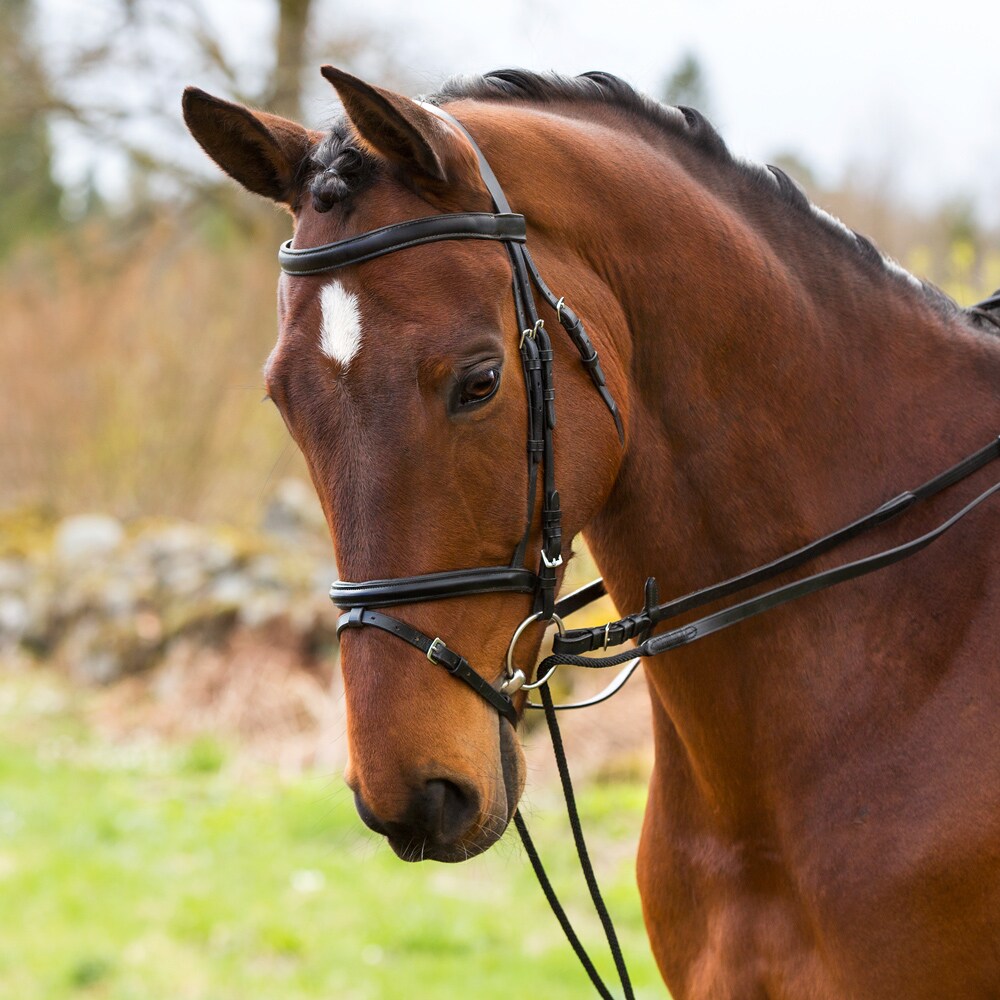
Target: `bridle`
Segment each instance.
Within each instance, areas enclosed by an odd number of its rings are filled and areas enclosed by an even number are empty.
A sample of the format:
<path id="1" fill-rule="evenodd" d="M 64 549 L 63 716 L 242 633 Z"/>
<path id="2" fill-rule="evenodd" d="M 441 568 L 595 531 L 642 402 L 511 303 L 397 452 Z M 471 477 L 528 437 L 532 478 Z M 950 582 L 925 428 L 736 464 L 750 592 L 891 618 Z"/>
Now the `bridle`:
<path id="1" fill-rule="evenodd" d="M 605 594 L 601 578 L 556 601 L 557 570 L 562 564 L 561 510 L 554 465 L 555 394 L 552 344 L 536 309 L 535 292 L 554 310 L 613 420 L 622 446 L 626 440 L 619 410 L 606 384 L 599 358 L 577 314 L 544 283 L 526 246 L 526 220 L 512 211 L 500 184 L 474 139 L 456 118 L 434 105 L 421 105 L 459 130 L 476 152 L 481 178 L 493 201 L 494 212 L 447 213 L 402 222 L 313 248 L 294 248 L 290 239 L 278 250 L 282 271 L 293 276 L 320 274 L 440 240 L 490 240 L 502 242 L 509 257 L 528 412 L 528 486 L 525 528 L 508 565 L 469 568 L 363 582 L 335 581 L 329 595 L 341 612 L 336 629 L 375 627 L 406 642 L 469 686 L 513 726 L 519 719 L 511 696 L 519 690 L 540 690 L 541 704 L 526 701 L 526 707 L 544 710 L 552 738 L 574 838 L 590 894 L 605 931 L 627 999 L 634 997 L 618 941 L 596 882 L 583 837 L 555 712 L 594 705 L 619 691 L 641 660 L 683 646 L 795 599 L 891 565 L 925 548 L 986 500 L 1000 492 L 998 481 L 930 532 L 895 547 L 780 586 L 653 637 L 652 632 L 661 623 L 747 589 L 799 567 L 894 518 L 918 502 L 932 498 L 1000 457 L 1000 437 L 922 485 L 897 495 L 868 514 L 791 553 L 702 590 L 660 604 L 655 579 L 647 579 L 642 610 L 594 628 L 566 630 L 562 620 Z M 439 637 L 431 637 L 378 609 L 477 594 L 532 594 L 533 609 L 512 634 L 499 684 L 492 683 Z M 557 667 L 564 664 L 591 668 L 624 667 L 616 679 L 600 694 L 580 702 L 555 706 L 547 682 Z M 612 998 L 582 946 L 552 888 L 519 812 L 513 818 L 546 898 L 600 996 Z M 542 661 L 532 684 L 515 662 L 516 645 L 524 631 L 535 622 L 555 622 L 553 653 Z M 537 570 L 528 568 L 528 549 L 541 485 L 541 542 Z M 637 646 L 610 656 L 581 655 L 631 641 Z M 996 295 L 972 310 L 994 309 L 1000 300 Z"/>
<path id="2" fill-rule="evenodd" d="M 368 261 L 383 255 L 441 240 L 495 240 L 504 244 L 512 267 L 512 289 L 519 330 L 519 351 L 527 394 L 528 424 L 527 444 L 528 486 L 525 528 L 508 565 L 469 568 L 363 582 L 336 581 L 331 588 L 331 599 L 342 611 L 336 631 L 374 627 L 405 641 L 474 690 L 514 726 L 518 715 L 511 696 L 520 689 L 535 689 L 545 681 L 530 682 L 513 661 L 517 640 L 532 622 L 553 621 L 562 633 L 564 616 L 603 593 L 603 586 L 556 604 L 557 569 L 563 564 L 560 498 L 555 479 L 553 435 L 556 420 L 552 346 L 545 325 L 536 310 L 535 291 L 551 306 L 579 353 L 582 364 L 613 418 L 621 444 L 625 435 L 617 405 L 607 387 L 600 360 L 577 314 L 543 282 L 526 246 L 525 217 L 513 212 L 499 183 L 476 142 L 454 117 L 433 105 L 423 106 L 461 131 L 477 154 L 481 177 L 493 201 L 495 213 L 448 213 L 402 222 L 339 241 L 307 249 L 292 248 L 290 240 L 278 251 L 281 268 L 290 275 L 313 275 Z M 378 609 L 479 594 L 532 594 L 532 613 L 516 628 L 508 648 L 503 675 L 498 685 L 491 683 L 439 637 L 431 637 Z M 528 567 L 528 547 L 534 525 L 539 486 L 541 490 L 541 543 L 536 570 Z"/>

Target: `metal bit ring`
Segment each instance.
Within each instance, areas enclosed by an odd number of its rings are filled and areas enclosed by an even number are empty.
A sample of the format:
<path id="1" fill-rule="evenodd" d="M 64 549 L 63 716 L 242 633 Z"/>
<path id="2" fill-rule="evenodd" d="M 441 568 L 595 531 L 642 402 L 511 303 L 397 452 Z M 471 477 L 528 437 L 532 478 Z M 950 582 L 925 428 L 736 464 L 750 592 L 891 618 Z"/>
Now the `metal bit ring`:
<path id="1" fill-rule="evenodd" d="M 500 689 L 508 693 L 512 693 L 519 689 L 532 690 L 544 683 L 551 677 L 558 665 L 553 666 L 544 677 L 530 684 L 524 683 L 525 673 L 514 665 L 514 652 L 518 641 L 525 629 L 531 624 L 543 617 L 543 612 L 536 612 L 525 619 L 516 629 L 510 642 L 506 656 L 506 664 L 505 679 Z M 560 635 L 565 634 L 565 627 L 561 616 L 553 614 L 550 620 L 556 624 Z M 515 687 L 512 683 L 519 673 L 522 681 Z"/>

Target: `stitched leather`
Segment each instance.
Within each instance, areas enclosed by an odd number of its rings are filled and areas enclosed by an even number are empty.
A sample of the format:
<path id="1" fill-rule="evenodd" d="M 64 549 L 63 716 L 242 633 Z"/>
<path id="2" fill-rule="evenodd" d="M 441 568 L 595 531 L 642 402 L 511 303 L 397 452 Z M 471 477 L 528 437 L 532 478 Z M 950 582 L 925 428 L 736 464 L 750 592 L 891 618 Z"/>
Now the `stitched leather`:
<path id="1" fill-rule="evenodd" d="M 655 624 L 738 592 L 800 566 L 895 517 L 913 504 L 933 497 L 1000 458 L 1000 440 L 1000 435 L 987 445 L 915 489 L 901 493 L 865 516 L 793 552 L 738 576 L 664 604 L 648 606 L 642 611 L 606 625 L 592 628 L 569 630 L 553 639 L 554 655 L 577 657 L 582 653 L 619 644 L 641 634 Z M 987 491 L 938 529 L 907 544 L 775 589 L 757 597 L 731 606 L 690 625 L 657 637 L 642 644 L 660 651 L 689 642 L 799 597 L 887 566 L 919 551 L 949 528 L 967 512 L 1000 489 L 998 484 Z"/>
<path id="2" fill-rule="evenodd" d="M 450 213 L 414 219 L 380 228 L 344 240 L 309 248 L 293 248 L 291 239 L 280 246 L 278 257 L 282 270 L 291 275 L 307 275 L 320 273 L 363 262 L 410 247 L 443 240 L 482 239 L 517 242 L 524 242 L 526 238 L 526 224 L 523 216 L 511 213 Z"/>
<path id="3" fill-rule="evenodd" d="M 375 627 L 399 638 L 418 649 L 432 662 L 441 666 L 454 676 L 463 681 L 513 725 L 517 723 L 517 713 L 512 701 L 508 696 L 494 687 L 473 669 L 465 658 L 449 648 L 439 639 L 435 639 L 399 620 L 378 612 L 356 607 L 338 618 L 337 631 L 338 637 L 345 628 Z"/>
<path id="4" fill-rule="evenodd" d="M 622 444 L 625 436 L 620 413 L 608 389 L 598 356 L 577 314 L 551 292 L 538 272 L 525 245 L 526 225 L 523 216 L 513 214 L 495 174 L 465 127 L 443 109 L 429 108 L 466 136 L 478 158 L 482 177 L 498 213 L 455 213 L 410 220 L 319 247 L 296 249 L 288 241 L 278 253 L 282 268 L 292 275 L 316 274 L 428 242 L 450 239 L 493 239 L 503 241 L 512 267 L 512 290 L 518 322 L 528 410 L 527 455 L 529 474 L 526 526 L 510 567 L 486 567 L 356 583 L 339 581 L 331 587 L 331 599 L 344 610 L 337 628 L 374 626 L 401 637 L 471 686 L 513 722 L 516 718 L 511 701 L 486 682 L 460 655 L 401 622 L 369 609 L 483 593 L 534 593 L 534 610 L 547 620 L 556 611 L 565 616 L 604 592 L 600 579 L 583 590 L 594 593 L 584 601 L 581 590 L 558 603 L 555 598 L 556 571 L 562 548 L 560 503 L 555 484 L 553 435 L 555 417 L 551 343 L 535 307 L 534 288 L 554 311 L 580 355 L 581 362 L 613 417 Z M 866 516 L 768 564 L 664 604 L 657 604 L 655 581 L 648 580 L 643 610 L 597 628 L 571 630 L 554 640 L 554 654 L 545 663 L 563 662 L 592 667 L 610 666 L 635 651 L 589 659 L 578 654 L 637 638 L 641 656 L 685 643 L 797 597 L 896 562 L 932 541 L 980 502 L 1000 490 L 999 483 L 933 533 L 894 549 L 778 588 L 653 639 L 646 638 L 655 624 L 748 588 L 801 565 L 896 516 L 912 504 L 937 493 L 1000 457 L 999 439 L 914 490 L 899 495 Z M 541 519 L 542 559 L 536 573 L 525 568 L 526 545 L 531 535 L 540 472 L 543 483 Z M 993 310 L 1000 300 L 996 294 L 975 308 Z"/>
<path id="5" fill-rule="evenodd" d="M 473 568 L 382 580 L 358 582 L 336 581 L 331 586 L 330 597 L 335 605 L 344 610 L 357 606 L 369 608 L 386 607 L 448 598 L 490 593 L 533 593 L 536 585 L 535 574 L 526 568 L 508 567 Z"/>

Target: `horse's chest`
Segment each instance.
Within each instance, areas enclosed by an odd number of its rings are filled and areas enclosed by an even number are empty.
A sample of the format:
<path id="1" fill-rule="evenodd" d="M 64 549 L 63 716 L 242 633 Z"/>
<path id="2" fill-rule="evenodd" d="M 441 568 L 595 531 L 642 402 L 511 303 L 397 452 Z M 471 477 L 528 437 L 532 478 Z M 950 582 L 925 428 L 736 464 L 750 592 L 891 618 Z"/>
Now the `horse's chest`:
<path id="1" fill-rule="evenodd" d="M 761 858 L 761 867 L 748 877 L 745 861 L 717 844 L 701 843 L 669 859 L 645 837 L 639 860 L 639 882 L 652 949 L 675 1000 L 835 1000 L 842 1000 L 843 992 L 834 985 L 818 957 L 804 912 L 769 870 L 768 858 Z"/>

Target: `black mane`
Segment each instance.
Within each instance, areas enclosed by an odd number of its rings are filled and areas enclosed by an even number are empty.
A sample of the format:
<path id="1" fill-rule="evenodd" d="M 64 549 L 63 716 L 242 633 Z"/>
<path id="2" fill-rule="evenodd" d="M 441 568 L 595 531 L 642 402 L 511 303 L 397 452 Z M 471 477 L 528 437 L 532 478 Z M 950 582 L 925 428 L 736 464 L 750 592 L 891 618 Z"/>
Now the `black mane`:
<path id="1" fill-rule="evenodd" d="M 313 151 L 304 167 L 309 171 L 308 189 L 314 208 L 320 212 L 329 211 L 334 205 L 343 203 L 370 184 L 377 169 L 377 161 L 367 152 L 350 143 L 352 139 L 346 118 L 342 118 L 333 125 L 325 139 Z"/>

